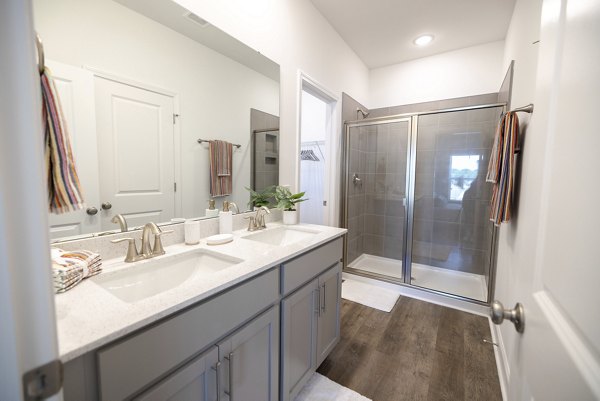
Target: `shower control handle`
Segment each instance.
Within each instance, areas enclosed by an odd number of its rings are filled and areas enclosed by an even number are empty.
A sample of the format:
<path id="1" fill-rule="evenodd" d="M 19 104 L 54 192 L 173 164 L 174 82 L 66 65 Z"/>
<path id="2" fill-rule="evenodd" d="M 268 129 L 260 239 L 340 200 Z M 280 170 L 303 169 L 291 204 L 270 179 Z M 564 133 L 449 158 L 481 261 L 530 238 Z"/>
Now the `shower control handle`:
<path id="1" fill-rule="evenodd" d="M 498 300 L 494 300 L 490 308 L 490 316 L 493 323 L 497 325 L 501 324 L 505 319 L 509 320 L 514 323 L 516 330 L 520 333 L 524 333 L 525 324 L 524 309 L 522 303 L 517 303 L 513 309 L 505 309 L 502 303 Z"/>
<path id="2" fill-rule="evenodd" d="M 359 178 L 357 173 L 354 173 L 352 179 L 352 181 L 354 185 L 362 185 L 362 180 Z"/>

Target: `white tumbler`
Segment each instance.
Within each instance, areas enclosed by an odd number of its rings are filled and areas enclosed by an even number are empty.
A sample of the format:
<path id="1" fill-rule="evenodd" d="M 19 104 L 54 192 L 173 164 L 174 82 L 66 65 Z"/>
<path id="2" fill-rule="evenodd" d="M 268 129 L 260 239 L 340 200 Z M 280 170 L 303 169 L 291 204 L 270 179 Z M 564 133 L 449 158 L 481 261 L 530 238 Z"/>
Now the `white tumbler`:
<path id="1" fill-rule="evenodd" d="M 184 225 L 185 237 L 185 241 L 186 245 L 197 245 L 200 241 L 200 222 L 189 219 L 185 221 Z"/>

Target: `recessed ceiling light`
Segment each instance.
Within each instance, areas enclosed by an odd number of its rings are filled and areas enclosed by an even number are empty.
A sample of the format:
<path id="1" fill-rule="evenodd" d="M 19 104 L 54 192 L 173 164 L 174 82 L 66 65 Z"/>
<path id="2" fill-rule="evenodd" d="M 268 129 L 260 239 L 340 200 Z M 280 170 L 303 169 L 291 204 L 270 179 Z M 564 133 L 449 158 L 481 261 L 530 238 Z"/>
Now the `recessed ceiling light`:
<path id="1" fill-rule="evenodd" d="M 418 46 L 424 46 L 430 43 L 434 38 L 434 36 L 429 34 L 425 34 L 427 35 L 422 35 L 418 37 L 414 40 L 414 44 Z"/>

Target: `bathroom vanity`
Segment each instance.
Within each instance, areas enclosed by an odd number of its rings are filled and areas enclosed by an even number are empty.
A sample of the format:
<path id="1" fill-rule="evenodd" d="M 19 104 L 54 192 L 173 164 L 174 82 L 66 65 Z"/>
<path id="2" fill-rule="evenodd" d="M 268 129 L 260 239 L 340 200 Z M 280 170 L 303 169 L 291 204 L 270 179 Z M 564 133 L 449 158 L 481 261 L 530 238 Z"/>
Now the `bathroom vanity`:
<path id="1" fill-rule="evenodd" d="M 226 245 L 209 246 L 203 241 L 197 246 L 173 245 L 166 248 L 167 254 L 156 259 L 126 264 L 121 261 L 107 261 L 105 272 L 86 281 L 71 291 L 57 296 L 59 343 L 65 374 L 63 390 L 65 400 L 230 400 L 259 401 L 292 400 L 340 339 L 341 262 L 345 229 L 310 225 L 288 227 L 273 224 L 266 230 L 251 234 L 243 230 L 234 232 L 234 241 Z M 155 272 L 154 277 L 141 292 L 134 288 L 144 282 L 146 270 Z M 209 264 L 222 267 L 213 269 L 205 268 Z M 147 288 L 155 288 L 160 293 L 154 294 Z M 194 268 L 186 272 L 186 263 Z"/>

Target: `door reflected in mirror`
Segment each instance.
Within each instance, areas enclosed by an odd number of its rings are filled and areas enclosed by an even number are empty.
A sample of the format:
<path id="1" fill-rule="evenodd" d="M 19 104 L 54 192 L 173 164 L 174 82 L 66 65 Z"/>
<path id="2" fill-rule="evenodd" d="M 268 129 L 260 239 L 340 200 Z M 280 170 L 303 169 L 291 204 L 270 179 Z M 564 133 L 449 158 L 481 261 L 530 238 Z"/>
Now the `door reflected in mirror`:
<path id="1" fill-rule="evenodd" d="M 232 150 L 231 194 L 214 198 L 219 209 L 225 200 L 234 202 L 242 207 L 248 203 L 249 195 L 245 188 L 278 183 L 279 113 L 279 65 L 208 23 L 198 24 L 200 18 L 170 0 L 34 0 L 35 29 L 43 39 L 47 63 L 54 75 L 73 149 L 87 210 L 50 216 L 51 238 L 56 239 L 119 230 L 119 225 L 110 221 L 120 213 L 132 229 L 149 222 L 166 223 L 179 218 L 199 218 L 204 216 L 210 198 L 209 146 L 197 139 L 220 140 L 242 145 Z M 256 145 L 260 147 L 263 166 L 258 163 Z M 255 131 L 268 128 L 274 131 L 264 131 L 258 140 Z"/>

